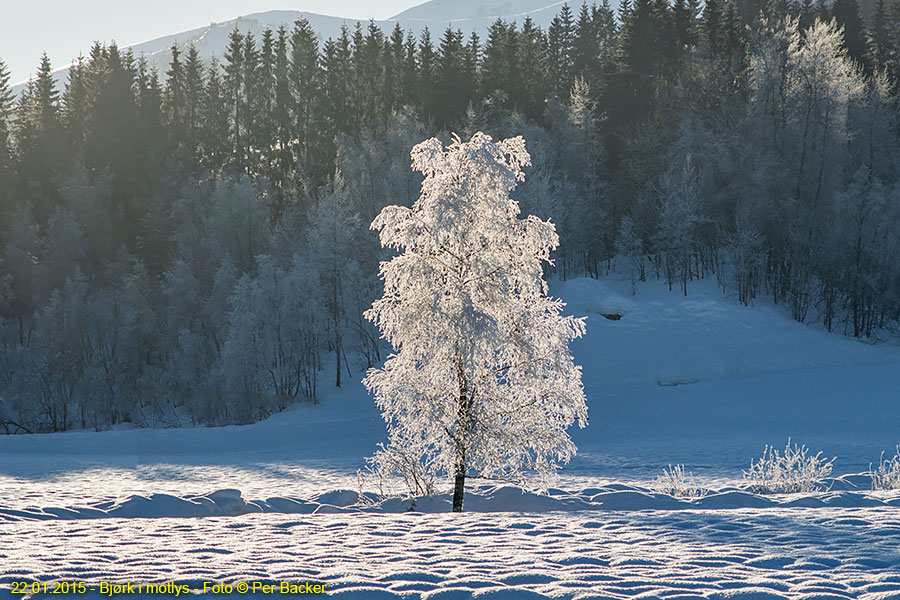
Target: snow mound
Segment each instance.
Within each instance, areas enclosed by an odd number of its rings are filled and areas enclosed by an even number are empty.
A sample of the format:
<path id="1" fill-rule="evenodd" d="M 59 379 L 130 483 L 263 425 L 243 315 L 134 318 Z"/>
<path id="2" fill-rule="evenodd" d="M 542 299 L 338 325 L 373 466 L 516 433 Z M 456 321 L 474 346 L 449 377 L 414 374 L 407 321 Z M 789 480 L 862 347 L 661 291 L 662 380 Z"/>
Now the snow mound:
<path id="1" fill-rule="evenodd" d="M 594 487 L 572 492 L 556 489 L 547 494 L 540 494 L 510 485 L 472 487 L 465 497 L 465 511 L 475 513 L 521 513 L 536 514 L 558 512 L 603 511 L 647 511 L 764 509 L 771 508 L 871 508 L 900 506 L 900 492 L 842 491 L 834 490 L 805 494 L 758 495 L 742 489 L 725 488 L 696 499 L 677 498 L 641 487 L 612 484 L 605 487 Z M 54 507 L 19 509 L 0 507 L 0 521 L 69 520 L 107 518 L 169 518 L 237 516 L 255 513 L 324 515 L 362 512 L 387 514 L 414 513 L 450 513 L 451 495 L 447 493 L 409 499 L 391 498 L 379 501 L 375 495 L 344 489 L 322 493 L 309 500 L 279 497 L 256 501 L 246 501 L 239 490 L 225 489 L 202 495 L 177 496 L 168 494 L 133 495 L 120 502 L 104 502 L 85 507 Z M 830 484 L 857 482 L 860 488 L 865 473 L 822 481 L 823 490 Z"/>
<path id="2" fill-rule="evenodd" d="M 617 321 L 638 307 L 635 303 L 614 290 L 607 284 L 599 281 L 585 278 L 577 278 L 565 282 L 560 285 L 559 294 L 566 300 L 570 310 L 599 314 L 610 320 Z"/>

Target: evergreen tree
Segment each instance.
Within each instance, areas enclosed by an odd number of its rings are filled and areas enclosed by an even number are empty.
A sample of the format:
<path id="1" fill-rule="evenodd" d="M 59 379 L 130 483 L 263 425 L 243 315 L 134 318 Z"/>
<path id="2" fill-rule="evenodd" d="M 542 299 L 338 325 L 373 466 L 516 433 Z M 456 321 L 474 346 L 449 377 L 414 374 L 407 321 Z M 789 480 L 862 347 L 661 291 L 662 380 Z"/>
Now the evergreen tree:
<path id="1" fill-rule="evenodd" d="M 583 78 L 591 84 L 597 84 L 600 74 L 600 53 L 599 32 L 594 17 L 587 3 L 583 3 L 575 27 L 572 44 L 572 58 L 573 76 Z"/>
<path id="2" fill-rule="evenodd" d="M 15 97 L 9 84 L 11 75 L 4 61 L 0 58 L 0 218 L 4 217 L 9 209 L 12 197 L 11 193 L 13 172 L 13 154 L 11 130 L 11 118 L 15 105 Z"/>
<path id="3" fill-rule="evenodd" d="M 472 91 L 468 87 L 465 71 L 465 50 L 463 44 L 463 37 L 461 31 L 448 27 L 441 38 L 436 58 L 435 79 L 436 90 L 435 94 L 434 117 L 439 126 L 445 126 L 454 120 L 462 116 L 472 95 Z"/>
<path id="4" fill-rule="evenodd" d="M 832 14 L 839 27 L 843 27 L 844 45 L 850 56 L 861 65 L 865 65 L 867 56 L 867 35 L 860 15 L 859 4 L 857 0 L 834 0 L 832 7 Z"/>
<path id="5" fill-rule="evenodd" d="M 48 219 L 50 212 L 50 199 L 54 192 L 53 178 L 64 166 L 66 152 L 60 121 L 59 94 L 52 73 L 51 62 L 44 52 L 36 76 L 29 81 L 20 99 L 16 113 L 15 128 L 16 147 L 18 154 L 18 173 L 26 185 L 38 185 L 35 209 L 37 220 Z"/>
<path id="6" fill-rule="evenodd" d="M 526 116 L 536 121 L 540 121 L 543 116 L 548 89 L 547 74 L 547 50 L 545 40 L 539 27 L 534 24 L 530 17 L 526 17 L 519 35 L 518 63 L 516 70 L 520 74 L 523 87 L 523 92 L 517 103 L 519 107 Z"/>
<path id="7" fill-rule="evenodd" d="M 205 83 L 204 78 L 204 68 L 203 63 L 195 44 L 191 43 L 188 49 L 187 57 L 184 64 L 184 89 L 185 119 L 186 125 L 184 137 L 184 141 L 187 151 L 188 159 L 192 168 L 197 164 L 199 151 L 202 107 Z"/>
<path id="8" fill-rule="evenodd" d="M 361 125 L 365 127 L 373 127 L 380 131 L 386 125 L 389 114 L 386 110 L 384 99 L 385 93 L 383 88 L 385 65 L 385 42 L 383 32 L 370 20 L 365 37 L 355 56 L 355 68 L 357 75 L 358 96 L 360 100 L 360 113 Z"/>
<path id="9" fill-rule="evenodd" d="M 617 51 L 616 45 L 618 30 L 615 14 L 611 7 L 609 0 L 602 0 L 601 5 L 593 7 L 593 16 L 594 26 L 600 46 L 600 57 L 601 67 L 604 71 L 608 71 L 612 70 Z"/>
<path id="10" fill-rule="evenodd" d="M 229 122 L 234 110 L 233 99 L 231 91 L 223 80 L 222 69 L 218 60 L 215 56 L 208 67 L 205 90 L 201 112 L 203 127 L 201 135 L 201 143 L 203 150 L 206 164 L 216 172 L 228 163 L 234 149 L 230 134 Z"/>
<path id="11" fill-rule="evenodd" d="M 176 41 L 170 48 L 171 58 L 169 68 L 166 73 L 167 78 L 164 105 L 167 116 L 167 123 L 169 130 L 173 137 L 172 142 L 174 148 L 178 149 L 184 142 L 187 118 L 186 114 L 185 87 L 185 77 L 184 70 L 181 60 L 181 52 Z"/>
<path id="12" fill-rule="evenodd" d="M 674 33 L 675 40 L 679 50 L 682 54 L 687 49 L 691 48 L 697 43 L 696 28 L 696 14 L 693 13 L 692 8 L 686 0 L 675 0 L 672 9 Z"/>
<path id="13" fill-rule="evenodd" d="M 286 27 L 282 25 L 278 30 L 277 39 L 275 46 L 273 103 L 273 112 L 274 140 L 277 146 L 277 155 L 275 168 L 274 181 L 282 186 L 292 165 L 291 141 L 293 128 L 292 123 L 292 112 L 294 101 L 291 92 L 290 65 L 288 55 L 288 36 Z"/>
<path id="14" fill-rule="evenodd" d="M 886 71 L 891 78 L 896 79 L 900 71 L 898 71 L 898 58 L 900 54 L 900 5 L 895 5 L 894 10 L 889 10 L 885 0 L 875 0 L 869 33 L 868 56 L 869 61 L 875 69 Z"/>
<path id="15" fill-rule="evenodd" d="M 674 67 L 679 58 L 677 54 L 678 48 L 673 15 L 668 0 L 654 0 L 651 8 L 652 24 L 654 42 L 654 60 L 656 73 L 661 76 L 671 76 L 670 67 Z"/>
<path id="16" fill-rule="evenodd" d="M 798 7 L 799 13 L 799 27 L 801 31 L 806 32 L 813 24 L 817 18 L 821 20 L 826 21 L 830 19 L 828 12 L 828 7 L 824 3 L 818 8 L 813 4 L 813 0 L 801 0 Z"/>
<path id="17" fill-rule="evenodd" d="M 346 69 L 348 69 L 346 52 L 340 54 L 332 40 L 327 40 L 323 65 L 327 72 L 326 87 L 327 100 L 325 104 L 320 104 L 320 83 L 318 38 L 307 19 L 301 18 L 294 23 L 290 36 L 290 58 L 288 66 L 289 98 L 285 97 L 282 102 L 292 103 L 292 138 L 296 139 L 295 158 L 305 168 L 310 162 L 310 149 L 315 119 L 314 112 L 338 102 L 328 117 L 345 119 L 338 111 L 346 110 L 346 80 L 340 80 L 347 76 Z M 343 122 L 331 121 L 338 131 L 343 131 Z"/>
<path id="18" fill-rule="evenodd" d="M 572 84 L 574 67 L 573 63 L 574 43 L 574 23 L 571 11 L 567 2 L 549 25 L 547 35 L 548 73 L 551 89 L 558 99 L 566 99 Z M 625 6 L 624 2 L 621 6 Z"/>
<path id="19" fill-rule="evenodd" d="M 69 79 L 62 97 L 62 121 L 74 155 L 83 162 L 89 127 L 91 96 L 89 92 L 88 68 L 83 57 L 78 57 L 69 70 Z"/>
<path id="20" fill-rule="evenodd" d="M 240 95 L 243 108 L 241 115 L 243 123 L 241 128 L 243 135 L 241 139 L 242 145 L 238 152 L 237 159 L 243 158 L 243 171 L 249 175 L 254 175 L 259 173 L 260 154 L 258 129 L 264 99 L 262 95 L 263 84 L 260 63 L 260 52 L 257 47 L 255 38 L 249 30 L 243 37 L 242 64 L 243 71 L 242 80 L 243 88 Z"/>
<path id="21" fill-rule="evenodd" d="M 404 57 L 401 77 L 403 94 L 402 99 L 403 106 L 419 106 L 420 89 L 419 80 L 418 53 L 418 48 L 415 36 L 409 32 L 404 43 Z"/>
<path id="22" fill-rule="evenodd" d="M 425 27 L 422 32 L 419 42 L 418 51 L 418 82 L 419 88 L 418 108 L 422 116 L 426 118 L 433 116 L 435 100 L 435 53 L 429 29 Z"/>
<path id="23" fill-rule="evenodd" d="M 702 16 L 702 28 L 703 40 L 709 53 L 713 57 L 718 58 L 722 52 L 725 46 L 724 21 L 724 10 L 722 0 L 706 0 Z"/>
<path id="24" fill-rule="evenodd" d="M 224 55 L 225 63 L 222 89 L 229 111 L 231 156 L 237 164 L 244 164 L 244 132 L 243 127 L 245 120 L 244 114 L 245 110 L 244 91 L 245 87 L 244 48 L 244 37 L 236 26 L 229 35 L 229 40 Z"/>
<path id="25" fill-rule="evenodd" d="M 481 81 L 484 96 L 491 96 L 498 91 L 502 91 L 509 98 L 512 94 L 512 78 L 513 74 L 509 72 L 509 53 L 515 50 L 510 47 L 510 29 L 514 28 L 513 24 L 508 25 L 499 18 L 493 22 L 488 31 L 488 35 L 483 51 L 481 70 Z"/>
<path id="26" fill-rule="evenodd" d="M 404 37 L 403 31 L 398 22 L 394 27 L 385 45 L 385 57 L 384 80 L 381 87 L 384 91 L 384 105 L 386 114 L 390 115 L 404 104 L 407 93 L 403 85 Z"/>
<path id="27" fill-rule="evenodd" d="M 163 93 L 157 71 L 149 68 L 146 57 L 142 56 L 138 59 L 136 66 L 135 84 L 137 88 L 136 95 L 137 125 L 136 130 L 140 145 L 146 149 L 148 172 L 151 176 L 158 175 L 156 171 L 168 154 L 165 148 L 166 144 L 166 137 L 163 120 L 162 104 L 163 100 Z"/>
<path id="28" fill-rule="evenodd" d="M 263 33 L 259 59 L 258 79 L 256 83 L 257 111 L 253 135 L 253 143 L 257 150 L 259 158 L 260 172 L 272 181 L 279 177 L 279 170 L 275 167 L 277 151 L 276 137 L 277 131 L 275 116 L 276 57 L 275 34 L 272 29 L 267 28 Z"/>

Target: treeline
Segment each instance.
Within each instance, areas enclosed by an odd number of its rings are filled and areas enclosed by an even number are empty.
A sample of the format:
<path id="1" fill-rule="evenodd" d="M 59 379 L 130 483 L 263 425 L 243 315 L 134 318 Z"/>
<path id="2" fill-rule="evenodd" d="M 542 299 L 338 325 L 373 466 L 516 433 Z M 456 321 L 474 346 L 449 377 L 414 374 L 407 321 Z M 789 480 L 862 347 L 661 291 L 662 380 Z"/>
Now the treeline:
<path id="1" fill-rule="evenodd" d="M 562 9 L 545 31 L 531 23 L 495 22 L 484 41 L 449 28 L 439 38 L 359 25 L 321 43 L 306 21 L 264 33 L 260 39 L 234 29 L 222 58 L 203 63 L 195 49 L 172 48 L 169 68 L 160 75 L 126 50 L 95 44 L 88 57 L 76 59 L 64 90 L 56 90 L 47 56 L 19 99 L 10 92 L 8 71 L 0 65 L 0 428 L 8 432 L 110 427 L 124 421 L 146 426 L 251 422 L 299 398 L 314 398 L 323 373 L 338 384 L 382 359 L 377 334 L 360 316 L 378 292 L 379 245 L 366 226 L 385 204 L 412 202 L 421 181 L 409 170 L 409 149 L 427 136 L 486 131 L 498 138 L 523 134 L 535 162 L 516 195 L 524 210 L 555 221 L 563 241 L 554 266 L 560 277 L 599 276 L 617 261 L 634 282 L 656 276 L 686 294 L 693 279 L 714 276 L 744 304 L 765 293 L 789 308 L 794 318 L 861 337 L 887 334 L 900 317 L 900 203 L 897 84 L 900 67 L 900 7 L 876 0 L 865 22 L 855 0 L 824 3 L 748 0 L 708 0 L 701 12 L 695 0 L 624 1 L 615 15 L 607 4 Z"/>

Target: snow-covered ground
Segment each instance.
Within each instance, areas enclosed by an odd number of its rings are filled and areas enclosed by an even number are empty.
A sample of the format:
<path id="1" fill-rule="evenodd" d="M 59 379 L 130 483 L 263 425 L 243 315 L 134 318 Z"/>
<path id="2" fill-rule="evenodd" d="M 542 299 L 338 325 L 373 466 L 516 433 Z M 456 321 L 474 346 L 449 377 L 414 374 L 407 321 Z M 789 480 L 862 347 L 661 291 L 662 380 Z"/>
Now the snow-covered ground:
<path id="1" fill-rule="evenodd" d="M 326 394 L 319 406 L 298 405 L 259 424 L 243 427 L 92 432 L 0 437 L 0 597 L 8 593 L 7 583 L 26 577 L 96 581 L 311 580 L 325 583 L 338 597 L 483 598 L 561 597 L 566 598 L 900 598 L 900 493 L 871 491 L 868 476 L 858 475 L 900 442 L 897 383 L 900 379 L 900 350 L 890 345 L 868 345 L 792 322 L 773 306 L 741 307 L 709 282 L 696 283 L 687 298 L 651 281 L 633 298 L 626 283 L 612 277 L 600 281 L 576 280 L 553 286 L 574 314 L 588 316 L 588 335 L 572 345 L 577 363 L 583 365 L 591 420 L 589 428 L 572 432 L 580 451 L 548 497 L 503 487 L 472 489 L 463 515 L 447 515 L 448 496 L 418 502 L 410 514 L 408 501 L 365 508 L 356 507 L 357 471 L 385 435 L 385 428 L 363 387 L 356 383 Z M 788 437 L 836 459 L 829 492 L 765 498 L 740 489 L 742 470 L 770 444 L 783 447 Z M 653 492 L 653 480 L 667 464 L 684 464 L 711 493 L 701 500 L 681 501 Z M 600 313 L 624 315 L 614 322 Z"/>

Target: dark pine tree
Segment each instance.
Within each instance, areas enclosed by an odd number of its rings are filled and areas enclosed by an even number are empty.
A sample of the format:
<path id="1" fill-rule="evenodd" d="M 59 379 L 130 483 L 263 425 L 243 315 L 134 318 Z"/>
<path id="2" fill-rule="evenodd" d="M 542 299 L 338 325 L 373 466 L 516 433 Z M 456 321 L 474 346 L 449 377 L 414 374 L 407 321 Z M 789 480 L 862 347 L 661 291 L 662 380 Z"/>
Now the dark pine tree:
<path id="1" fill-rule="evenodd" d="M 519 100 L 519 107 L 525 115 L 534 120 L 538 121 L 542 119 L 545 108 L 545 101 L 548 93 L 547 70 L 547 55 L 546 42 L 539 27 L 534 24 L 530 17 L 526 17 L 519 38 L 519 49 L 517 54 L 519 61 L 517 70 L 521 75 L 524 87 L 522 96 Z"/>
<path id="2" fill-rule="evenodd" d="M 15 104 L 15 98 L 10 85 L 10 72 L 4 61 L 0 58 L 0 221 L 6 222 L 6 218 L 10 209 L 13 196 L 12 191 L 14 167 L 12 150 L 11 119 Z"/>
<path id="3" fill-rule="evenodd" d="M 269 181 L 273 181 L 280 176 L 276 165 L 278 149 L 276 141 L 277 129 L 275 116 L 276 56 L 276 46 L 275 33 L 272 29 L 268 28 L 263 32 L 259 58 L 258 78 L 256 82 L 257 110 L 257 116 L 253 133 L 253 145 L 257 148 L 260 173 L 266 176 Z"/>
<path id="4" fill-rule="evenodd" d="M 860 15 L 859 4 L 857 0 L 834 0 L 832 7 L 832 15 L 839 26 L 843 28 L 844 36 L 844 45 L 849 55 L 861 65 L 867 66 L 867 35 Z"/>
<path id="5" fill-rule="evenodd" d="M 419 92 L 417 109 L 422 117 L 426 119 L 433 116 L 435 100 L 435 53 L 429 29 L 425 26 L 420 38 L 418 52 L 418 70 Z"/>
<path id="6" fill-rule="evenodd" d="M 258 137 L 257 129 L 260 121 L 259 117 L 264 101 L 261 91 L 263 86 L 262 79 L 260 51 L 257 47 L 255 37 L 248 31 L 243 40 L 242 61 L 243 68 L 241 101 L 243 105 L 242 114 L 242 146 L 239 150 L 238 157 L 243 159 L 241 166 L 243 171 L 249 175 L 255 175 L 260 173 L 260 150 L 257 145 Z"/>
<path id="7" fill-rule="evenodd" d="M 702 37 L 709 55 L 714 58 L 719 58 L 725 46 L 724 19 L 724 9 L 722 0 L 706 0 L 702 15 Z"/>
<path id="8" fill-rule="evenodd" d="M 509 26 L 502 19 L 498 18 L 490 26 L 483 51 L 482 60 L 481 76 L 482 92 L 484 96 L 492 96 L 497 92 L 501 92 L 506 97 L 510 97 L 511 77 L 509 70 L 509 61 L 507 57 L 509 51 Z"/>
<path id="9" fill-rule="evenodd" d="M 385 112 L 390 115 L 404 104 L 405 93 L 403 87 L 404 34 L 398 22 L 394 27 L 385 45 L 384 78 L 381 88 L 384 94 L 384 104 Z"/>
<path id="10" fill-rule="evenodd" d="M 465 71 L 465 50 L 461 31 L 448 27 L 441 38 L 436 57 L 435 80 L 435 99 L 433 107 L 433 115 L 438 126 L 444 127 L 464 114 L 470 97 L 468 92 Z"/>
<path id="11" fill-rule="evenodd" d="M 40 222 L 48 218 L 55 200 L 55 178 L 65 168 L 68 154 L 60 121 L 59 93 L 56 87 L 49 58 L 44 52 L 36 76 L 29 81 L 19 101 L 15 122 L 15 135 L 18 154 L 18 165 L 17 172 L 23 184 L 29 189 L 33 204 L 35 219 Z"/>
<path id="12" fill-rule="evenodd" d="M 830 15 L 827 15 L 828 7 L 822 3 L 822 10 L 816 7 L 812 0 L 801 0 L 796 9 L 798 13 L 798 24 L 801 31 L 805 32 L 813 25 L 817 18 L 821 20 L 826 21 L 830 19 Z M 825 14 L 824 16 L 821 14 L 824 10 Z"/>
<path id="13" fill-rule="evenodd" d="M 244 78 L 245 74 L 244 61 L 244 37 L 236 25 L 229 35 L 229 40 L 225 50 L 224 57 L 225 63 L 224 68 L 223 95 L 227 103 L 230 123 L 230 156 L 237 165 L 244 165 L 244 117 L 245 103 L 243 94 L 245 89 Z"/>
<path id="14" fill-rule="evenodd" d="M 567 100 L 574 78 L 573 70 L 574 36 L 574 20 L 568 4 L 564 4 L 560 12 L 550 23 L 547 34 L 548 72 L 551 90 L 560 100 Z M 628 0 L 623 0 L 622 7 L 626 4 Z"/>
<path id="15" fill-rule="evenodd" d="M 278 30 L 275 52 L 273 112 L 272 118 L 275 130 L 275 137 L 273 141 L 277 148 L 277 155 L 275 163 L 276 174 L 274 180 L 278 185 L 283 186 L 287 175 L 292 166 L 291 143 L 292 138 L 291 134 L 292 128 L 291 112 L 293 104 L 291 93 L 290 66 L 289 67 L 287 29 L 282 25 Z"/>
<path id="16" fill-rule="evenodd" d="M 899 72 L 897 63 L 898 51 L 900 47 L 900 23 L 895 20 L 900 14 L 900 4 L 894 11 L 890 11 L 885 0 L 875 0 L 869 33 L 868 58 L 871 65 L 876 69 L 886 72 L 890 78 L 896 81 Z"/>
<path id="17" fill-rule="evenodd" d="M 167 78 L 164 99 L 164 108 L 167 118 L 167 124 L 171 143 L 177 156 L 183 158 L 181 150 L 185 143 L 186 126 L 185 79 L 184 69 L 181 58 L 181 51 L 175 42 L 170 48 L 171 58 L 169 68 L 166 73 Z"/>
<path id="18" fill-rule="evenodd" d="M 584 79 L 592 88 L 596 87 L 601 75 L 601 64 L 599 34 L 598 27 L 590 8 L 585 2 L 581 8 L 575 27 L 572 46 L 572 57 L 573 75 Z"/>
<path id="19" fill-rule="evenodd" d="M 190 168 L 196 168 L 199 158 L 201 119 L 201 112 L 204 90 L 204 71 L 203 62 L 196 47 L 193 43 L 189 46 L 184 65 L 184 86 L 185 124 L 184 141 L 186 152 L 186 159 Z"/>
<path id="20" fill-rule="evenodd" d="M 222 68 L 217 58 L 214 57 L 207 70 L 206 84 L 201 113 L 202 128 L 201 133 L 201 145 L 203 152 L 205 164 L 214 171 L 219 171 L 228 163 L 234 147 L 230 132 L 230 121 L 233 116 L 234 106 L 231 91 L 223 79 Z"/>
<path id="21" fill-rule="evenodd" d="M 62 121 L 74 157 L 83 163 L 89 124 L 91 98 L 88 86 L 88 66 L 83 57 L 78 57 L 75 62 L 70 68 L 68 82 L 62 97 Z"/>
<path id="22" fill-rule="evenodd" d="M 341 81 L 340 77 L 346 77 L 349 47 L 342 52 L 330 38 L 326 43 L 326 56 L 323 60 L 327 73 L 328 104 L 322 106 L 320 96 L 321 77 L 319 70 L 319 53 L 317 35 L 307 19 L 301 18 L 294 23 L 290 36 L 290 46 L 288 70 L 288 89 L 291 97 L 281 100 L 291 105 L 289 109 L 292 116 L 292 135 L 287 139 L 295 139 L 296 143 L 293 149 L 294 159 L 304 170 L 309 165 L 316 111 L 320 111 L 333 102 L 339 103 L 335 110 L 346 110 L 346 81 Z M 343 122 L 337 123 L 331 120 L 329 128 L 336 127 L 342 132 Z M 329 113 L 327 117 L 332 118 L 337 113 Z M 342 38 L 347 43 L 346 34 Z M 338 115 L 342 119 L 347 117 Z"/>

